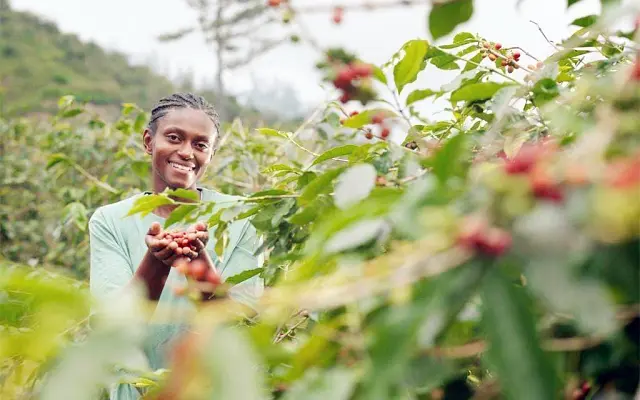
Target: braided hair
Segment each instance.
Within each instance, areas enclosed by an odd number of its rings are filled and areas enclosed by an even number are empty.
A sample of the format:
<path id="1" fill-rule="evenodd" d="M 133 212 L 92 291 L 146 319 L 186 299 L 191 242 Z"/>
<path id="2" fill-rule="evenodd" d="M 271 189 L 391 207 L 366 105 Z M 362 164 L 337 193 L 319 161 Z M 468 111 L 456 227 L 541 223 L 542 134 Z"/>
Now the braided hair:
<path id="1" fill-rule="evenodd" d="M 213 106 L 203 97 L 192 93 L 175 93 L 160 99 L 152 109 L 148 127 L 152 135 L 155 134 L 159 120 L 168 114 L 172 109 L 187 108 L 203 111 L 213 121 L 216 131 L 216 137 L 214 140 L 213 149 L 216 150 L 220 137 L 220 122 L 218 113 Z"/>

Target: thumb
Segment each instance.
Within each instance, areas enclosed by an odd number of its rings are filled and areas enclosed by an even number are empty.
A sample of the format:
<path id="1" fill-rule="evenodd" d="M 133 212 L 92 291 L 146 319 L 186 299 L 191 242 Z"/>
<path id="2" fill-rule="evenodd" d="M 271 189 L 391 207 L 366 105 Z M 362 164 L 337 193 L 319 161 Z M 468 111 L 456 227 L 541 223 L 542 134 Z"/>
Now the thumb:
<path id="1" fill-rule="evenodd" d="M 155 223 L 152 223 L 148 231 L 149 236 L 150 235 L 155 235 L 153 236 L 160 234 L 160 233 L 162 229 L 159 223 L 157 222 L 153 222 Z"/>

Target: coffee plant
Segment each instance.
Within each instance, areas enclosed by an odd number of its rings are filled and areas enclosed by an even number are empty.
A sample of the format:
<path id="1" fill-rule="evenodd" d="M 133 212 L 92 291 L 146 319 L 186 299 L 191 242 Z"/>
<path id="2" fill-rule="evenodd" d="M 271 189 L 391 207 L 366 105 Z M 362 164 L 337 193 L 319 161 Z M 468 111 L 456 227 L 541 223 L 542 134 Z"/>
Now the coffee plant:
<path id="1" fill-rule="evenodd" d="M 2 325 L 0 390 L 5 398 L 87 399 L 101 395 L 113 384 L 130 384 L 146 399 L 582 399 L 635 398 L 640 374 L 640 54 L 638 24 L 619 30 L 620 21 L 640 11 L 635 5 L 608 7 L 606 13 L 573 21 L 577 28 L 548 58 L 539 59 L 507 38 L 486 38 L 471 32 L 458 32 L 449 44 L 437 45 L 430 39 L 446 36 L 473 14 L 472 0 L 433 5 L 429 17 L 431 38 L 409 40 L 383 65 L 373 65 L 340 48 L 327 49 L 317 66 L 337 95 L 298 127 L 247 127 L 239 120 L 225 126 L 221 147 L 202 185 L 238 196 L 227 204 L 179 201 L 174 190 L 143 197 L 130 212 L 147 214 L 160 204 L 178 204 L 167 223 L 206 221 L 219 255 L 228 239 L 228 225 L 248 217 L 260 234 L 264 265 L 228 279 L 219 286 L 220 299 L 209 303 L 193 302 L 195 313 L 167 313 L 168 322 L 190 324 L 191 331 L 178 339 L 166 370 L 149 370 L 140 355 L 147 316 L 158 309 L 135 290 L 109 306 L 93 301 L 83 281 L 87 270 L 87 221 L 95 208 L 144 190 L 150 169 L 139 139 L 148 114 L 133 104 L 125 104 L 119 121 L 104 121 L 70 95 L 61 99 L 58 114 L 47 123 L 22 120 L 1 121 L 3 165 L 0 208 Z M 223 296 L 230 287 L 259 274 L 268 286 L 255 311 Z M 417 78 L 437 69 L 452 74 L 452 81 L 440 87 L 417 87 Z M 435 120 L 421 113 L 419 105 L 430 100 L 444 105 L 446 118 Z M 273 8 L 289 3 L 269 1 Z"/>

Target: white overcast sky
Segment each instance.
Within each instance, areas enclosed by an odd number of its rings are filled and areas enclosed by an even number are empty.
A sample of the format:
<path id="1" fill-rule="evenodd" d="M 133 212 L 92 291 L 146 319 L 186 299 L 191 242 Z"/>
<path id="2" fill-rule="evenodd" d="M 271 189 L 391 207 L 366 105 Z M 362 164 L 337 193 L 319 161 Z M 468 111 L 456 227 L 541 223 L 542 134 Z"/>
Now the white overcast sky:
<path id="1" fill-rule="evenodd" d="M 156 38 L 160 34 L 194 25 L 196 14 L 181 0 L 11 0 L 12 8 L 34 12 L 56 23 L 62 31 L 76 33 L 84 40 L 91 40 L 107 48 L 120 50 L 138 60 L 154 58 L 165 74 L 173 76 L 181 71 L 193 70 L 199 80 L 212 80 L 216 66 L 214 58 L 200 37 L 192 36 L 171 44 L 159 43 Z M 551 40 L 561 40 L 569 34 L 568 23 L 575 18 L 600 11 L 599 0 L 584 0 L 567 10 L 565 0 L 523 0 L 518 10 L 515 0 L 475 0 L 475 10 L 472 20 L 457 28 L 456 32 L 464 30 L 483 35 L 491 40 L 500 41 L 506 46 L 522 46 L 538 57 L 545 57 L 553 50 L 529 20 L 539 23 Z M 302 17 L 305 24 L 322 45 L 341 45 L 356 51 L 362 59 L 379 64 L 387 60 L 405 41 L 415 38 L 429 38 L 426 22 L 429 2 L 425 0 L 425 5 L 372 12 L 346 12 L 343 23 L 337 27 L 331 23 L 329 13 Z M 300 99 L 309 105 L 323 99 L 326 93 L 319 86 L 319 77 L 313 66 L 319 59 L 319 55 L 306 46 L 287 44 L 263 56 L 247 67 L 225 76 L 228 85 L 235 94 L 250 91 L 254 84 L 253 76 L 269 85 L 278 82 L 286 82 L 294 87 Z M 420 85 L 436 88 L 454 78 L 456 73 L 439 74 L 422 73 Z M 297 4 L 338 4 L 330 0 L 290 0 Z M 365 0 L 340 0 L 341 4 L 360 3 Z"/>

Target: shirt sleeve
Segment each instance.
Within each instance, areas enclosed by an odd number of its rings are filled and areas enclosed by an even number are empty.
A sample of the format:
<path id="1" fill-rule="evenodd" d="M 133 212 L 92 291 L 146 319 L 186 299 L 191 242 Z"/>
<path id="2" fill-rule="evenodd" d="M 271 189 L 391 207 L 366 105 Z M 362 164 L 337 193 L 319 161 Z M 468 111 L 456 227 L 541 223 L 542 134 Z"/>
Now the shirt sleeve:
<path id="1" fill-rule="evenodd" d="M 122 242 L 118 240 L 111 224 L 109 224 L 102 211 L 99 208 L 91 217 L 89 223 L 90 249 L 90 291 L 98 300 L 104 300 L 126 286 L 131 280 L 133 276 L 133 267 Z"/>
<path id="2" fill-rule="evenodd" d="M 264 259 L 263 255 L 254 256 L 254 252 L 259 248 L 261 241 L 254 226 L 247 220 L 243 232 L 231 254 L 224 268 L 224 276 L 227 277 L 233 276 L 245 271 L 262 267 Z M 255 276 L 236 285 L 229 291 L 229 296 L 233 299 L 255 309 L 258 301 L 264 290 L 264 280 L 258 275 Z"/>

